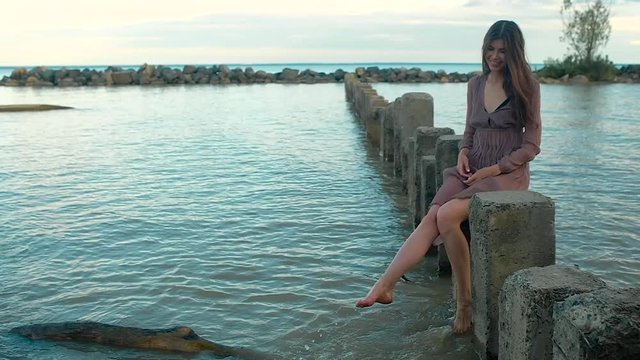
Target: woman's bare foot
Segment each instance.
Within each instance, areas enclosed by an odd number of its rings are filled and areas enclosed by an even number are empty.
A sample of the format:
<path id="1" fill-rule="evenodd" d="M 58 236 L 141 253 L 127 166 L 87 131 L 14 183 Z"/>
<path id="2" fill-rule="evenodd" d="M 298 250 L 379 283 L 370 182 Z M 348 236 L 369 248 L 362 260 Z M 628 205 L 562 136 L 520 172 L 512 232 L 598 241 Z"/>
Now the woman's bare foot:
<path id="1" fill-rule="evenodd" d="M 453 325 L 453 332 L 458 335 L 463 334 L 471 330 L 472 316 L 472 308 L 471 303 L 458 303 L 457 306 L 456 314 Z"/>
<path id="2" fill-rule="evenodd" d="M 389 304 L 393 302 L 393 290 L 391 287 L 384 285 L 379 279 L 374 285 L 369 292 L 366 298 L 358 300 L 356 303 L 356 307 L 371 307 L 374 303 Z"/>

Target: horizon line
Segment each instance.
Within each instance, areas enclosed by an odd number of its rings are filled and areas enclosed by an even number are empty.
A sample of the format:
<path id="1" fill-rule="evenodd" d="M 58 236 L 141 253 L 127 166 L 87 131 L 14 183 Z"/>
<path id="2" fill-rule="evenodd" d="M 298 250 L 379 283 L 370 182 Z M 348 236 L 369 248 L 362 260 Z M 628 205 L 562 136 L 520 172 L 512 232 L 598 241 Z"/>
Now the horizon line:
<path id="1" fill-rule="evenodd" d="M 453 61 L 449 62 L 443 61 L 434 62 L 424 61 L 417 61 L 413 62 L 409 61 L 397 61 L 399 62 L 389 61 L 378 62 L 372 61 L 368 61 L 364 62 L 266 62 L 262 63 L 258 62 L 253 63 L 245 62 L 208 63 L 152 63 L 146 62 L 139 64 L 124 63 L 120 64 L 65 64 L 15 65 L 4 65 L 0 64 L 0 68 L 5 68 L 51 66 L 59 67 L 66 66 L 98 66 L 102 67 L 111 66 L 141 66 L 145 64 L 152 65 L 162 65 L 166 66 L 175 65 L 192 65 L 196 66 L 229 65 L 298 65 L 368 65 L 401 64 L 421 64 L 464 65 L 481 65 L 481 62 L 457 62 Z M 543 64 L 541 63 L 529 63 L 532 64 Z"/>
<path id="2" fill-rule="evenodd" d="M 129 64 L 125 63 L 119 64 L 51 64 L 29 65 L 4 65 L 0 64 L 0 69 L 6 69 L 48 67 L 62 68 L 63 67 L 74 68 L 111 67 L 140 67 L 144 65 L 167 66 L 167 67 L 176 66 L 218 66 L 222 65 L 233 66 L 254 66 L 307 65 L 320 65 L 324 66 L 337 65 L 430 65 L 454 65 L 481 66 L 483 62 L 449 62 L 443 61 L 433 62 L 415 61 L 417 62 L 401 61 L 396 62 L 390 61 L 377 62 L 369 61 L 364 62 L 276 62 L 254 63 L 237 62 L 219 63 L 152 63 L 146 62 L 139 64 Z M 640 66 L 640 63 L 614 63 L 614 66 Z M 529 65 L 534 66 L 544 66 L 545 62 L 530 62 Z"/>

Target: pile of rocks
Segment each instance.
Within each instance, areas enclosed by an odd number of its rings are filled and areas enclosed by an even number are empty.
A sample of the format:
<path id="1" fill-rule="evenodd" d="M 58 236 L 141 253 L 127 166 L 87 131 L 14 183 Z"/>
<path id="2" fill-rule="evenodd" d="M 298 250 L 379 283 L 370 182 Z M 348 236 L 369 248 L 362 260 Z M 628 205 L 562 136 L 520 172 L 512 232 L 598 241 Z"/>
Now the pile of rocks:
<path id="1" fill-rule="evenodd" d="M 640 83 L 640 65 L 628 65 L 621 67 L 618 75 L 615 80 L 616 82 L 631 83 Z"/>
<path id="2" fill-rule="evenodd" d="M 226 65 L 201 66 L 187 65 L 181 69 L 177 69 L 166 66 L 144 64 L 138 69 L 125 69 L 115 66 L 109 66 L 103 71 L 92 69 L 68 69 L 64 68 L 53 70 L 46 67 L 36 67 L 31 69 L 21 68 L 15 69 L 9 77 L 4 77 L 0 82 L 0 86 L 28 86 L 37 87 L 58 86 L 62 87 L 85 86 L 140 85 L 165 85 L 214 84 L 297 83 L 307 84 L 343 82 L 346 72 L 340 69 L 331 73 L 317 72 L 309 69 L 302 71 L 285 67 L 281 72 L 269 73 L 262 70 L 254 71 L 252 67 L 231 69 Z M 356 77 L 365 82 L 465 82 L 475 74 L 446 73 L 445 71 L 423 71 L 418 68 L 396 68 L 360 67 L 355 70 Z"/>
<path id="3" fill-rule="evenodd" d="M 591 82 L 587 76 L 578 74 L 579 75 L 571 76 L 566 74 L 558 78 L 540 76 L 541 71 L 545 69 L 544 68 L 533 73 L 538 79 L 540 83 L 547 84 L 588 84 Z M 615 76 L 611 82 L 616 83 L 640 83 L 640 65 L 626 65 L 619 68 Z"/>

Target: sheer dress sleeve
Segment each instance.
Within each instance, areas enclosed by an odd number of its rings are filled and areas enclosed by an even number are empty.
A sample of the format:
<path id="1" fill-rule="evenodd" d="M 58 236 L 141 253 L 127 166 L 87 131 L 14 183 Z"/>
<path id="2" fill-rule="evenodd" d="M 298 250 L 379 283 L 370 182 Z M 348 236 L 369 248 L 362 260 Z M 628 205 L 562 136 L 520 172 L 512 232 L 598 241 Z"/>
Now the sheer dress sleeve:
<path id="1" fill-rule="evenodd" d="M 501 159 L 498 163 L 501 173 L 509 173 L 522 166 L 526 163 L 534 159 L 536 155 L 540 153 L 541 134 L 540 99 L 540 85 L 536 81 L 532 97 L 531 105 L 533 109 L 534 117 L 525 121 L 523 142 L 520 147 Z"/>
<path id="2" fill-rule="evenodd" d="M 474 94 L 475 82 L 477 82 L 477 77 L 473 77 L 468 83 L 467 96 L 467 103 L 466 122 L 461 149 L 471 149 L 473 145 L 473 140 L 475 132 L 475 128 L 471 126 L 470 122 L 472 113 L 473 102 L 474 98 L 477 94 Z"/>

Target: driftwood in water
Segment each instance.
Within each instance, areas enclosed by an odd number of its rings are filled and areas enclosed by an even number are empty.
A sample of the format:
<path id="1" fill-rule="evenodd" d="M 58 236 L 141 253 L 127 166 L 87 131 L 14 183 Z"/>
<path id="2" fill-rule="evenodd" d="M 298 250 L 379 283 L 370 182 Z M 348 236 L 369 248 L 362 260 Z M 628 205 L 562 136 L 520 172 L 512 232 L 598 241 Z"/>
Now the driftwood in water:
<path id="1" fill-rule="evenodd" d="M 13 328 L 11 332 L 36 340 L 43 339 L 67 341 L 77 341 L 132 348 L 187 352 L 191 353 L 208 351 L 218 356 L 235 356 L 243 358 L 264 358 L 264 356 L 249 350 L 222 345 L 200 338 L 191 328 L 182 326 L 168 329 L 146 329 L 117 326 L 94 322 L 64 322 L 62 323 L 55 323 L 35 324 Z"/>
<path id="2" fill-rule="evenodd" d="M 42 111 L 55 110 L 72 109 L 72 107 L 62 106 L 57 105 L 37 104 L 18 104 L 14 105 L 0 105 L 0 112 L 12 112 L 35 111 Z"/>

